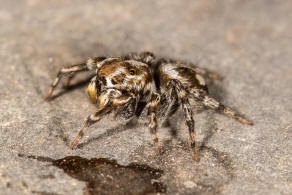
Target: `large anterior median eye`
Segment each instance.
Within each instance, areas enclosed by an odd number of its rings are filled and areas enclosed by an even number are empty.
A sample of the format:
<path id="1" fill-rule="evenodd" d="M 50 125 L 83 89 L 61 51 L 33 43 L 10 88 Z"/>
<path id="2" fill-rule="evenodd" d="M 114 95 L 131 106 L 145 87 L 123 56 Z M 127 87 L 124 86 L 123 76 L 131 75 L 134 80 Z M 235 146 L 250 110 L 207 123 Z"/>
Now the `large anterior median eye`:
<path id="1" fill-rule="evenodd" d="M 114 85 L 118 83 L 113 79 L 111 79 L 112 84 L 114 84 Z"/>
<path id="2" fill-rule="evenodd" d="M 137 72 L 133 69 L 130 69 L 129 72 L 132 76 L 133 75 Z"/>

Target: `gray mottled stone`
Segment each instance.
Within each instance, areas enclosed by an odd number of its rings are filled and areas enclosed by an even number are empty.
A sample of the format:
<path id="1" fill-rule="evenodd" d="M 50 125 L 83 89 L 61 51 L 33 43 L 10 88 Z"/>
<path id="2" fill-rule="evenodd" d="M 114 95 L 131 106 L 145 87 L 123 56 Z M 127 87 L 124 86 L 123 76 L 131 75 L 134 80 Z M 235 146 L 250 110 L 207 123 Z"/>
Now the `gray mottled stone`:
<path id="1" fill-rule="evenodd" d="M 0 178 L 0 194 L 82 194 L 85 183 L 71 177 L 49 163 L 22 157 L 18 154 L 39 156 L 59 159 L 68 156 L 81 156 L 85 158 L 105 158 L 114 159 L 124 165 L 135 162 L 164 170 L 164 175 L 159 179 L 167 186 L 168 194 L 192 194 L 196 192 L 200 194 L 292 194 L 292 63 L 291 59 L 292 27 L 292 0 L 230 0 L 214 1 L 210 0 L 178 1 L 161 0 L 139 1 L 124 0 L 120 1 L 77 1 L 1 0 L 0 13 Z M 72 152 L 67 145 L 81 127 L 85 117 L 94 111 L 94 105 L 90 104 L 82 86 L 64 93 L 58 88 L 59 97 L 50 102 L 43 101 L 43 97 L 59 68 L 94 56 L 105 55 L 119 55 L 148 49 L 160 56 L 178 58 L 194 62 L 222 74 L 225 79 L 214 83 L 210 88 L 212 94 L 226 104 L 245 114 L 254 120 L 255 126 L 245 126 L 211 111 L 200 112 L 195 116 L 198 142 L 205 144 L 200 162 L 193 162 L 187 146 L 188 132 L 183 120 L 182 111 L 175 115 L 172 123 L 178 130 L 177 138 L 172 138 L 168 128 L 160 128 L 159 135 L 166 153 L 158 157 L 153 151 L 152 139 L 145 125 L 146 121 L 143 117 L 133 126 L 125 126 L 109 117 L 92 127 L 81 142 L 82 147 Z M 82 80 L 82 76 L 76 80 Z"/>

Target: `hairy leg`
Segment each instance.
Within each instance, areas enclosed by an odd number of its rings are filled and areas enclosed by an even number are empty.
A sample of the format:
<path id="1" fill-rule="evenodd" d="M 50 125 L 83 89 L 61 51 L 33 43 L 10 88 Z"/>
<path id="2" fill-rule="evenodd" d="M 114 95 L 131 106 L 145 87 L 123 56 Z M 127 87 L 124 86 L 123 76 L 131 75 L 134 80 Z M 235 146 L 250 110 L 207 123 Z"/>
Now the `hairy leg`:
<path id="1" fill-rule="evenodd" d="M 161 96 L 161 101 L 160 105 L 161 110 L 160 110 L 162 118 L 164 116 L 163 125 L 169 127 L 171 126 L 170 117 L 174 114 L 176 113 L 180 106 L 181 105 L 176 92 L 175 86 L 171 84 L 171 81 L 170 84 L 166 86 L 166 88 L 167 92 L 163 93 Z M 177 133 L 175 129 L 173 128 L 171 128 L 171 133 L 175 138 L 177 134 Z"/>
<path id="2" fill-rule="evenodd" d="M 45 98 L 47 101 L 52 95 L 54 90 L 57 86 L 63 75 L 69 75 L 69 79 L 68 79 L 67 83 L 70 83 L 71 79 L 73 78 L 75 74 L 79 72 L 95 70 L 98 63 L 99 63 L 106 59 L 105 57 L 99 57 L 95 58 L 92 58 L 83 63 L 78 64 L 67 67 L 61 68 L 62 69 L 58 72 L 57 76 L 51 86 Z"/>
<path id="3" fill-rule="evenodd" d="M 71 149 L 75 149 L 77 146 L 80 140 L 84 135 L 87 128 L 91 126 L 93 124 L 97 122 L 102 119 L 105 115 L 110 113 L 111 111 L 110 105 L 105 107 L 101 108 L 96 112 L 95 113 L 88 116 L 86 121 L 85 122 L 83 127 L 78 133 L 74 140 L 71 142 L 70 147 Z"/>
<path id="4" fill-rule="evenodd" d="M 168 93 L 169 94 L 168 97 L 170 104 L 167 110 L 167 112 L 166 117 L 168 118 L 172 116 L 178 109 L 180 105 L 177 92 L 176 89 L 175 81 L 171 81 L 171 83 L 170 81 L 167 87 Z"/>
<path id="5" fill-rule="evenodd" d="M 249 125 L 253 125 L 253 122 L 250 120 L 246 118 L 238 113 L 234 111 L 228 107 L 219 102 L 215 99 L 206 95 L 202 97 L 201 96 L 201 100 L 203 104 L 207 107 L 218 111 L 223 114 L 236 120 L 243 124 Z"/>
<path id="6" fill-rule="evenodd" d="M 93 124 L 97 122 L 102 119 L 105 115 L 109 114 L 114 108 L 120 107 L 125 105 L 130 101 L 134 98 L 133 97 L 129 95 L 122 95 L 118 97 L 115 98 L 112 96 L 114 92 L 108 91 L 104 94 L 100 95 L 99 104 L 100 102 L 97 112 L 88 116 L 86 121 L 85 122 L 83 127 L 73 141 L 71 142 L 70 147 L 74 150 L 77 146 L 80 140 L 83 136 L 85 132 L 85 130 Z"/>
<path id="7" fill-rule="evenodd" d="M 192 108 L 189 102 L 186 91 L 181 83 L 175 80 L 172 80 L 171 82 L 175 89 L 179 98 L 181 101 L 182 107 L 183 109 L 186 122 L 187 127 L 188 126 L 190 141 L 191 142 L 190 145 L 192 152 L 193 157 L 196 161 L 198 160 L 197 149 L 196 151 L 195 132 L 195 123 L 193 117 L 193 113 Z"/>
<path id="8" fill-rule="evenodd" d="M 160 101 L 160 95 L 156 93 L 154 93 L 151 98 L 151 100 L 148 104 L 147 106 L 148 110 L 148 126 L 149 130 L 153 137 L 154 144 L 156 148 L 156 149 L 159 153 L 161 149 L 159 142 L 157 132 L 157 108 Z"/>

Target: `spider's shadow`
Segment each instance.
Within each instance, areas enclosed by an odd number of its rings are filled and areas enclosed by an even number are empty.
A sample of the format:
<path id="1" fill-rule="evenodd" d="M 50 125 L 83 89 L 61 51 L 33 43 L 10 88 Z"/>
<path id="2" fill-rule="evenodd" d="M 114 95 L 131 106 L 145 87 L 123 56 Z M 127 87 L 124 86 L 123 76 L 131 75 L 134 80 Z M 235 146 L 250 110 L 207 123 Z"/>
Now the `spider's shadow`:
<path id="1" fill-rule="evenodd" d="M 208 88 L 211 96 L 217 100 L 221 102 L 226 96 L 227 92 L 222 86 L 222 81 L 225 79 L 223 78 L 220 80 L 208 80 Z"/>
<path id="2" fill-rule="evenodd" d="M 91 138 L 86 141 L 82 143 L 78 144 L 77 148 L 82 148 L 87 145 L 93 142 L 103 139 L 103 138 L 111 136 L 122 132 L 128 130 L 132 129 L 136 127 L 136 122 L 135 120 L 131 120 L 129 121 L 128 121 L 124 124 L 123 125 L 119 125 L 116 127 L 108 129 L 102 134 L 99 135 L 99 136 Z"/>
<path id="3" fill-rule="evenodd" d="M 228 94 L 227 90 L 223 88 L 221 82 L 219 85 L 218 81 L 210 81 L 210 83 L 208 83 L 209 88 L 210 96 L 214 98 L 221 103 L 223 102 L 223 100 L 227 98 Z M 238 113 L 243 116 L 246 117 L 244 114 L 239 111 L 236 107 L 232 107 L 228 105 L 225 106 L 227 106 L 231 108 L 231 109 L 237 113 Z M 215 110 L 214 112 L 219 114 L 223 115 L 225 115 Z M 225 116 L 227 117 L 225 118 L 231 118 L 229 117 Z"/>
<path id="4" fill-rule="evenodd" d="M 197 153 L 198 151 L 198 157 L 199 162 L 204 156 L 206 152 L 210 152 L 215 159 L 216 159 L 217 163 L 223 167 L 231 180 L 234 178 L 234 169 L 232 161 L 227 153 L 223 152 L 221 152 L 212 147 L 208 146 L 207 145 L 210 140 L 215 133 L 216 125 L 214 118 L 214 112 L 208 115 L 208 120 L 206 120 L 206 124 L 204 128 L 206 129 L 204 132 L 205 135 L 202 141 L 196 143 L 198 148 Z M 187 144 L 187 141 L 182 139 L 178 137 L 173 137 L 179 142 L 178 144 L 182 147 L 179 147 L 185 151 L 189 152 L 190 148 L 189 144 Z M 169 153 L 171 153 L 171 151 L 174 146 L 172 146 L 171 141 L 172 143 L 171 139 L 166 139 L 168 140 L 164 140 L 163 145 L 164 151 L 166 151 L 166 147 Z M 162 157 L 158 157 L 159 160 Z M 174 128 L 176 127 L 172 127 L 170 128 Z"/>
<path id="5" fill-rule="evenodd" d="M 94 142 L 102 139 L 106 137 L 114 135 L 122 132 L 128 130 L 135 128 L 137 125 L 137 119 L 129 119 L 131 120 L 126 120 L 125 123 L 105 130 L 105 132 L 95 137 L 91 138 L 88 139 L 88 140 L 77 145 L 77 148 L 82 148 L 87 145 L 88 145 L 92 142 Z M 50 130 L 49 133 L 50 136 L 54 136 L 62 140 L 65 145 L 69 147 L 71 141 L 68 134 L 63 131 L 67 128 L 65 128 L 60 117 L 52 117 L 49 123 L 48 124 Z M 94 128 L 94 126 L 90 127 L 93 128 Z"/>
<path id="6" fill-rule="evenodd" d="M 215 130 L 216 128 L 215 115 L 217 113 L 210 111 L 212 112 L 209 112 L 203 126 L 201 127 L 205 130 L 203 132 L 205 136 L 201 142 L 197 142 L 197 147 L 199 155 L 205 151 L 207 147 L 207 145 L 209 141 L 216 132 Z M 178 138 L 178 129 L 179 131 L 178 123 L 180 122 L 184 122 L 184 118 L 179 116 L 184 113 L 181 113 L 181 109 L 179 109 L 169 120 L 169 118 L 164 121 L 163 126 L 167 128 L 168 129 L 171 136 L 171 137 L 170 141 L 169 139 L 164 141 L 163 146 L 166 148 L 170 147 L 171 140 L 173 139 L 180 140 L 180 138 Z M 204 111 L 211 110 L 204 107 L 195 107 L 194 112 L 195 115 Z M 183 144 L 188 142 L 182 140 L 183 145 L 182 148 L 186 149 L 184 150 L 189 150 L 189 146 Z"/>

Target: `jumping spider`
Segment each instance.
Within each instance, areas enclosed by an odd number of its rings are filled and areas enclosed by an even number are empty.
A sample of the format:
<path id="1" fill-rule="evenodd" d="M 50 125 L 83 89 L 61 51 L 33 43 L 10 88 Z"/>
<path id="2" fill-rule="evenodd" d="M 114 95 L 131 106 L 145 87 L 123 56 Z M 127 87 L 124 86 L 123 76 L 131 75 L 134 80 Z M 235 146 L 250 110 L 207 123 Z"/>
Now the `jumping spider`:
<path id="1" fill-rule="evenodd" d="M 148 111 L 148 119 L 150 132 L 153 136 L 154 145 L 159 152 L 160 146 L 157 134 L 157 110 L 163 97 L 168 103 L 168 107 L 166 111 L 166 118 L 174 114 L 181 104 L 183 109 L 187 127 L 189 131 L 190 145 L 193 157 L 197 161 L 197 154 L 195 144 L 195 136 L 193 114 L 189 100 L 190 98 L 196 102 L 201 104 L 208 108 L 216 110 L 244 124 L 252 125 L 252 122 L 209 96 L 205 78 L 213 80 L 220 79 L 219 75 L 197 67 L 193 65 L 173 60 L 156 58 L 153 53 L 147 52 L 141 53 L 133 53 L 123 56 L 115 58 L 109 57 L 101 57 L 91 58 L 83 63 L 63 68 L 59 71 L 56 78 L 52 84 L 46 97 L 47 100 L 52 96 L 53 92 L 63 75 L 68 75 L 68 85 L 76 73 L 86 71 L 95 71 L 95 75 L 91 80 L 87 89 L 87 92 L 91 100 L 97 104 L 97 112 L 88 116 L 83 127 L 70 145 L 72 149 L 76 148 L 86 129 L 93 124 L 101 119 L 108 114 L 114 111 L 116 112 L 120 109 L 126 108 L 128 111 L 128 118 L 135 116 L 139 117 L 145 106 Z"/>

